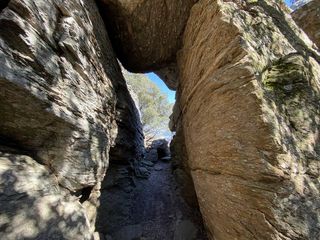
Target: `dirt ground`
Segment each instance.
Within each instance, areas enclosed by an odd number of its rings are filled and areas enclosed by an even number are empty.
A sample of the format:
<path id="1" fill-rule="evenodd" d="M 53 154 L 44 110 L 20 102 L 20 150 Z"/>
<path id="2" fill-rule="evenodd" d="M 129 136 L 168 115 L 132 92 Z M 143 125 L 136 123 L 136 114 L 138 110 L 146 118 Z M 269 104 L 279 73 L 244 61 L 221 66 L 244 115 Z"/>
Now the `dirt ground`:
<path id="1" fill-rule="evenodd" d="M 182 198 L 178 187 L 173 175 L 170 161 L 157 161 L 156 156 L 150 153 L 147 155 L 141 166 L 141 171 L 150 173 L 149 178 L 137 178 L 133 176 L 128 165 L 112 165 L 109 170 L 102 187 L 101 202 L 98 212 L 97 231 L 101 233 L 101 238 L 109 240 L 207 240 L 200 213 L 198 209 L 192 209 Z"/>

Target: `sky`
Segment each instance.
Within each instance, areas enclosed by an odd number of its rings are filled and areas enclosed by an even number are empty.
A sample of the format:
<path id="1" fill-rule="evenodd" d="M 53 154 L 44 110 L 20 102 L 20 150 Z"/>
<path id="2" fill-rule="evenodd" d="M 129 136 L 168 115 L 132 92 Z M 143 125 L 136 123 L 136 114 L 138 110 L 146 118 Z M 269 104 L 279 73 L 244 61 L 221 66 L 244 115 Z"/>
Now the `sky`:
<path id="1" fill-rule="evenodd" d="M 171 91 L 165 84 L 156 74 L 152 73 L 147 73 L 149 74 L 146 74 L 149 78 L 150 79 L 159 87 L 162 92 L 168 96 L 168 99 L 170 103 L 174 103 L 175 101 L 175 91 Z M 286 4 L 289 6 L 291 6 L 291 0 L 285 0 Z"/>
<path id="2" fill-rule="evenodd" d="M 285 3 L 289 6 L 291 6 L 291 0 L 285 0 Z"/>
<path id="3" fill-rule="evenodd" d="M 149 74 L 146 74 L 152 82 L 153 82 L 159 87 L 162 92 L 168 96 L 168 99 L 170 103 L 174 103 L 175 101 L 175 91 L 171 91 L 165 84 L 156 74 L 152 73 L 147 73 Z"/>

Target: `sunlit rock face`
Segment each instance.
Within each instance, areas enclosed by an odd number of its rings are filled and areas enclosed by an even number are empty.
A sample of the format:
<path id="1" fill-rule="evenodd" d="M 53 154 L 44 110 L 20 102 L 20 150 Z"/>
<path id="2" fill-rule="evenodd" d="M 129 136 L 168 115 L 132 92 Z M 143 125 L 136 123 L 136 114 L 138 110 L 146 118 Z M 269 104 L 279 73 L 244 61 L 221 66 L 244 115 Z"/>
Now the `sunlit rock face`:
<path id="1" fill-rule="evenodd" d="M 293 12 L 292 15 L 293 18 L 299 27 L 301 27 L 309 37 L 317 46 L 320 50 L 320 2 L 316 0 L 313 0 L 304 5 Z"/>
<path id="2" fill-rule="evenodd" d="M 320 234 L 319 221 L 319 175 L 320 165 L 319 120 L 320 62 L 319 52 L 312 47 L 312 43 L 274 1 L 250 1 L 251 3 L 228 1 L 200 0 L 192 9 L 184 34 L 183 47 L 178 55 L 179 81 L 179 104 L 173 117 L 172 128 L 182 125 L 187 154 L 188 165 L 192 175 L 201 211 L 212 239 L 218 240 L 235 239 L 319 239 Z"/>
<path id="3" fill-rule="evenodd" d="M 84 0 L 63 1 L 59 0 L 12 0 L 1 4 L 0 23 L 0 145 L 5 146 L 3 158 L 0 162 L 1 176 L 0 194 L 1 200 L 0 233 L 1 239 L 24 239 L 28 238 L 45 239 L 91 239 L 93 233 L 100 186 L 109 162 L 109 148 L 124 147 L 119 139 L 127 138 L 133 140 L 125 146 L 130 150 L 120 152 L 130 158 L 140 157 L 143 146 L 143 138 L 139 116 L 127 88 L 111 46 L 102 20 L 94 1 Z M 6 149 L 14 149 L 17 153 L 6 155 Z M 43 205 L 47 212 L 41 213 Z M 129 124 L 120 124 L 125 120 Z M 55 229 L 60 229 L 58 236 Z"/>

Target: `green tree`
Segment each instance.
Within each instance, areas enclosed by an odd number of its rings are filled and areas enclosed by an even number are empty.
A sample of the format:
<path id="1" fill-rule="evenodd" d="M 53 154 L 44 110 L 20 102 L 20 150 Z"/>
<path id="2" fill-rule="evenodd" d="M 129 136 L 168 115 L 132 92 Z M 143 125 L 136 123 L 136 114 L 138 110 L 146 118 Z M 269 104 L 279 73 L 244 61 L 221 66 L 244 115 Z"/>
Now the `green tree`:
<path id="1" fill-rule="evenodd" d="M 153 83 L 146 75 L 142 74 L 135 74 L 124 71 L 124 76 L 126 80 L 128 85 L 133 91 L 137 95 L 138 101 L 137 106 L 140 112 L 141 116 L 141 120 L 145 137 L 147 143 L 154 139 L 168 135 L 170 132 L 168 127 L 169 117 L 172 111 L 172 104 L 169 103 L 166 95 L 160 91 L 156 84 Z"/>

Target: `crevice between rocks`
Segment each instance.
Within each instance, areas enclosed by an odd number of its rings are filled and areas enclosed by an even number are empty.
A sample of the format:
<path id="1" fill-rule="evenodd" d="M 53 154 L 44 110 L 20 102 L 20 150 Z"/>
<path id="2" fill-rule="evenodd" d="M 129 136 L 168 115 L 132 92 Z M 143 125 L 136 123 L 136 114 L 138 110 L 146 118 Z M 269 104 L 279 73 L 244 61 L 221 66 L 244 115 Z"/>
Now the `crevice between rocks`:
<path id="1" fill-rule="evenodd" d="M 190 239 L 185 236 L 190 233 L 191 239 L 207 239 L 202 217 L 199 208 L 198 203 L 192 204 L 185 198 L 190 196 L 190 192 L 186 195 L 182 192 L 190 190 L 183 187 L 180 182 L 175 179 L 173 164 L 168 146 L 168 142 L 163 142 L 163 140 L 156 140 L 147 148 L 145 158 L 139 162 L 131 158 L 126 164 L 122 161 L 118 162 L 117 159 L 111 159 L 109 167 L 101 186 L 100 206 L 97 210 L 98 214 L 96 225 L 96 231 L 107 239 L 141 239 L 148 236 L 148 239 L 177 239 Z"/>
<path id="2" fill-rule="evenodd" d="M 0 3 L 0 13 L 1 13 L 3 9 L 7 7 L 10 1 L 11 0 L 1 0 Z"/>
<path id="3" fill-rule="evenodd" d="M 72 195 L 74 195 L 78 197 L 79 197 L 79 201 L 81 204 L 88 200 L 90 197 L 92 191 L 94 187 L 93 186 L 89 186 L 84 188 L 80 190 L 79 190 Z"/>

